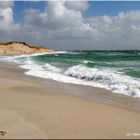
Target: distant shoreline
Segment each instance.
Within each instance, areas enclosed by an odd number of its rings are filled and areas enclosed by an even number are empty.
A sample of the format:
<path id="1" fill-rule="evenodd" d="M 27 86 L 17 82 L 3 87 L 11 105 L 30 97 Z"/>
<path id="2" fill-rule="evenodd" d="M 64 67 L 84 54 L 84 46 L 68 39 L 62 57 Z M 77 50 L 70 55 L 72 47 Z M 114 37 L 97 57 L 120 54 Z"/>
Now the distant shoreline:
<path id="1" fill-rule="evenodd" d="M 21 41 L 10 41 L 8 42 L 0 42 L 0 55 L 5 55 L 9 54 L 7 55 L 22 54 L 28 54 L 40 52 L 47 52 L 54 51 L 54 50 L 44 46 L 36 45 L 30 45 L 25 42 Z M 140 52 L 140 50 L 58 50 L 61 51 L 80 51 L 82 52 L 87 51 L 92 52 L 90 51 L 99 52 Z"/>
<path id="2" fill-rule="evenodd" d="M 74 52 L 78 51 L 85 52 L 83 51 L 92 52 L 90 51 L 97 52 L 140 52 L 140 50 L 66 50 L 68 51 L 76 51 Z M 65 50 L 61 50 L 64 51 L 65 51 Z"/>

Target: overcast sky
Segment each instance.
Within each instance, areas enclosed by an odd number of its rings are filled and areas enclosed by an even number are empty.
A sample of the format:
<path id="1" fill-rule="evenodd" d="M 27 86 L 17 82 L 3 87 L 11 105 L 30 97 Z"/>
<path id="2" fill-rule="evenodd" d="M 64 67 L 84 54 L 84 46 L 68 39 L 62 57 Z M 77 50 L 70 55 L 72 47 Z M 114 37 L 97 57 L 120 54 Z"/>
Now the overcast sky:
<path id="1" fill-rule="evenodd" d="M 35 2 L 27 1 L 17 2 L 0 1 L 0 41 L 24 41 L 31 44 L 36 45 L 44 45 L 51 48 L 58 50 L 80 50 L 78 49 L 92 50 L 103 49 L 101 50 L 133 49 L 140 49 L 140 2 L 113 2 L 75 1 L 76 2 L 68 1 L 57 1 L 41 2 L 39 1 Z"/>

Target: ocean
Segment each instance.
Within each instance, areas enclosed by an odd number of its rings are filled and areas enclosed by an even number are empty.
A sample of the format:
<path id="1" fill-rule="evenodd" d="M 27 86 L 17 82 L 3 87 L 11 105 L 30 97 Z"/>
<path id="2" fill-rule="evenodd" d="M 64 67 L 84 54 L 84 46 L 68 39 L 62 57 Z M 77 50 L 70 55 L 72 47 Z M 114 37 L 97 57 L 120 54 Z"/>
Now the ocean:
<path id="1" fill-rule="evenodd" d="M 19 67 L 26 69 L 25 74 L 37 77 L 54 80 L 60 82 L 75 84 L 103 88 L 112 91 L 112 93 L 121 94 L 134 97 L 140 98 L 140 51 L 116 51 L 118 52 L 112 51 L 58 51 L 54 52 L 42 53 L 22 55 L 8 56 L 1 56 L 0 59 L 2 61 L 14 62 L 19 64 Z"/>

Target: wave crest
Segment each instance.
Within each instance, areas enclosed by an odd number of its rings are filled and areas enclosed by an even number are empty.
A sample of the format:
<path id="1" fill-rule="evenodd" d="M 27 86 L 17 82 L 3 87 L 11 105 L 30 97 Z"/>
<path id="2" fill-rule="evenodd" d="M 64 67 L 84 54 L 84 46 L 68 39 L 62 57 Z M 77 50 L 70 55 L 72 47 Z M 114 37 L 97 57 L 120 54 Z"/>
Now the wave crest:
<path id="1" fill-rule="evenodd" d="M 83 60 L 81 65 L 77 65 L 67 68 L 67 66 L 64 67 L 68 70 L 64 71 L 66 69 L 55 66 L 51 63 L 39 62 L 32 59 L 32 56 L 35 56 L 47 54 L 56 54 L 67 53 L 69 52 L 63 51 L 59 51 L 61 52 L 52 52 L 42 53 L 32 54 L 22 55 L 16 56 L 18 55 L 12 56 L 2 56 L 0 57 L 0 61 L 4 61 L 13 62 L 20 64 L 20 68 L 21 67 L 28 70 L 25 73 L 25 74 L 43 78 L 55 80 L 60 82 L 76 84 L 92 86 L 97 87 L 104 88 L 113 92 L 118 93 L 124 94 L 129 96 L 138 97 L 140 98 L 140 79 L 132 77 L 125 75 L 125 73 L 121 73 L 114 69 L 110 68 L 94 68 L 83 66 L 86 64 L 90 62 L 91 61 L 85 60 L 84 62 Z M 73 52 L 71 52 L 68 53 L 72 53 Z"/>
<path id="2" fill-rule="evenodd" d="M 106 69 L 93 68 L 89 68 L 82 65 L 78 65 L 71 67 L 64 73 L 69 76 L 94 82 L 95 83 L 100 87 L 101 84 L 104 88 L 105 88 L 114 92 L 136 97 L 140 97 L 140 80 L 135 78 L 130 77 L 122 74 L 122 73 L 117 72 L 110 69 Z"/>

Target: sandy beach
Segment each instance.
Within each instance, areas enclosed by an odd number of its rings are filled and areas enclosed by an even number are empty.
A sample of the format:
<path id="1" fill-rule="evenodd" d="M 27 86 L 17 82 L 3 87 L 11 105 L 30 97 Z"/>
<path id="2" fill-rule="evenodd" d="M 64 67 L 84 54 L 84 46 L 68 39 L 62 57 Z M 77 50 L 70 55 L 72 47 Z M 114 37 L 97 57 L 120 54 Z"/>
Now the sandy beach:
<path id="1" fill-rule="evenodd" d="M 7 133 L 3 136 L 0 136 L 1 139 L 16 138 L 30 138 L 35 139 L 40 138 L 51 139 L 82 138 L 102 138 L 106 139 L 113 138 L 125 138 L 140 139 L 140 100 L 133 98 L 120 95 L 113 94 L 108 91 L 102 89 L 80 86 L 69 84 L 65 84 L 36 78 L 24 75 L 24 70 L 14 65 L 4 63 L 0 63 L 0 127 L 0 131 L 4 131 Z"/>

